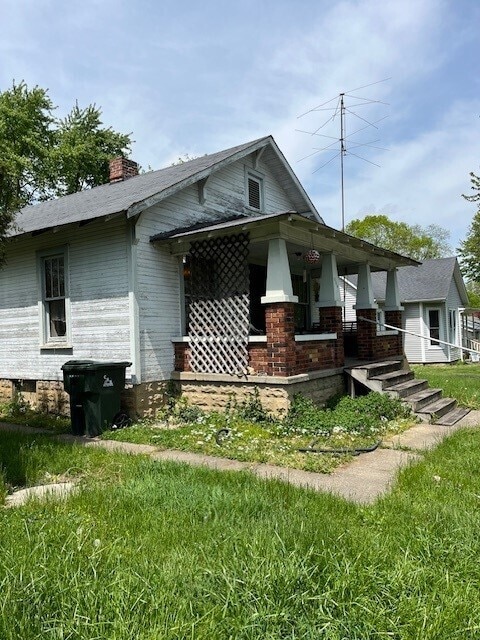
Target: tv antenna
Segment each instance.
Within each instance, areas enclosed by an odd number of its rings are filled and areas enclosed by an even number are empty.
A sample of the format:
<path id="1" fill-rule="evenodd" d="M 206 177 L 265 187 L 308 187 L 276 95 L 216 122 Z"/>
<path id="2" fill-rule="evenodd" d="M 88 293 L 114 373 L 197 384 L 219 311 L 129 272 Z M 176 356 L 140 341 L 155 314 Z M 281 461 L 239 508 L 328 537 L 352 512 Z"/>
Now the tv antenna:
<path id="1" fill-rule="evenodd" d="M 383 117 L 372 122 L 356 113 L 353 108 L 376 104 L 388 105 L 388 103 L 352 94 L 358 91 L 386 81 L 391 78 L 386 78 L 376 82 L 345 91 L 298 116 L 298 119 L 315 112 L 333 111 L 326 121 L 313 131 L 308 131 L 297 129 L 297 131 L 311 135 L 335 140 L 324 148 L 314 148 L 314 152 L 300 159 L 300 161 L 326 151 L 331 151 L 335 145 L 339 143 L 339 150 L 328 160 L 313 172 L 319 171 L 340 156 L 341 192 L 341 211 L 342 233 L 345 227 L 345 200 L 344 177 L 344 159 L 347 153 L 363 161 L 378 167 L 379 165 L 355 153 L 351 149 L 366 147 L 379 150 L 389 150 L 375 145 L 380 140 L 375 140 L 367 142 L 356 142 L 348 139 L 366 129 L 372 128 L 379 129 L 376 125 L 388 116 Z M 340 137 L 330 136 L 319 132 L 330 123 L 334 122 L 339 116 L 340 122 Z M 364 122 L 364 126 L 347 135 L 346 130 L 346 118 L 348 114 Z M 357 101 L 353 104 L 347 104 L 348 99 Z"/>

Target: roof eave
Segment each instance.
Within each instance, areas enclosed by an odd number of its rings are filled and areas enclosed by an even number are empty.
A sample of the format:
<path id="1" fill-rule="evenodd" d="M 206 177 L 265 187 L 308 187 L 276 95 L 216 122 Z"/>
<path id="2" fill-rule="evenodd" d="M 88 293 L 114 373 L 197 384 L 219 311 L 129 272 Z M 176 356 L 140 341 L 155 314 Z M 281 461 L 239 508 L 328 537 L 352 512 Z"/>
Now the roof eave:
<path id="1" fill-rule="evenodd" d="M 181 254 L 190 242 L 221 234 L 237 232 L 239 228 L 243 231 L 257 227 L 276 225 L 275 235 L 282 237 L 287 241 L 296 242 L 305 246 L 312 244 L 313 248 L 321 248 L 321 238 L 328 240 L 329 252 L 342 252 L 346 246 L 349 252 L 357 257 L 357 262 L 370 262 L 376 269 L 383 270 L 393 269 L 399 266 L 418 266 L 418 262 L 409 258 L 381 248 L 349 235 L 308 218 L 292 212 L 283 212 L 245 218 L 240 218 L 236 221 L 207 226 L 199 230 L 174 230 L 166 234 L 159 234 L 150 238 L 151 242 L 170 244 L 175 253 Z"/>

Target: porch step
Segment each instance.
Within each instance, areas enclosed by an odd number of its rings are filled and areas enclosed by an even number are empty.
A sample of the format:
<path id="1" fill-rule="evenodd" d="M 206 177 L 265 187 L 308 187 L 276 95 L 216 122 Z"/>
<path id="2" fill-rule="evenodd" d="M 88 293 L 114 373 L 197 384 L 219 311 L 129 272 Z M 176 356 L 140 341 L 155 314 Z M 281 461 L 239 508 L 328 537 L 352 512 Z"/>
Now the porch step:
<path id="1" fill-rule="evenodd" d="M 381 390 L 385 390 L 392 387 L 392 386 L 401 384 L 411 380 L 415 377 L 413 371 L 396 370 L 369 378 L 369 380 L 379 382 L 381 385 Z"/>
<path id="2" fill-rule="evenodd" d="M 435 423 L 439 425 L 450 426 L 454 424 L 470 412 L 469 410 L 457 406 L 456 400 L 451 398 L 442 398 L 442 389 L 430 389 L 426 380 L 415 380 L 413 372 L 402 368 L 402 360 L 384 361 L 357 366 L 347 370 L 351 377 L 368 389 L 399 398 L 404 404 L 408 404 L 419 419 L 427 423 Z"/>
<path id="3" fill-rule="evenodd" d="M 432 404 L 436 402 L 441 399 L 442 395 L 442 389 L 434 389 L 427 388 L 415 393 L 401 399 L 412 407 L 413 412 L 417 413 L 422 410 L 422 408 Z"/>
<path id="4" fill-rule="evenodd" d="M 419 380 L 413 379 L 402 383 L 392 386 L 387 389 L 387 393 L 392 396 L 402 399 L 406 399 L 407 397 L 423 390 L 428 387 L 428 382 L 425 380 Z"/>
<path id="5" fill-rule="evenodd" d="M 416 414 L 422 421 L 432 423 L 439 423 L 439 419 L 455 409 L 456 407 L 456 400 L 449 398 L 443 398 L 423 407 L 421 411 L 416 412 Z"/>
<path id="6" fill-rule="evenodd" d="M 372 363 L 358 367 L 360 369 L 366 372 L 367 380 L 375 377 L 401 369 L 402 362 L 399 360 L 391 360 L 393 361 L 388 361 Z"/>
<path id="7" fill-rule="evenodd" d="M 443 416 L 438 420 L 437 420 L 436 424 L 444 426 L 452 426 L 469 413 L 471 409 L 466 409 L 461 407 L 457 407 Z"/>

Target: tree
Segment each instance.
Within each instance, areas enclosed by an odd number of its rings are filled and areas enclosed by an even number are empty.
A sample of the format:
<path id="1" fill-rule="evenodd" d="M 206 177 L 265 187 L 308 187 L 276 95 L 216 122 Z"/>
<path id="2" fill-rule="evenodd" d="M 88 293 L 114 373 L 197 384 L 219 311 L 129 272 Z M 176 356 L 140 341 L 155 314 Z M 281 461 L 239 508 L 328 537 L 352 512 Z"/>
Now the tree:
<path id="1" fill-rule="evenodd" d="M 471 189 L 476 192 L 472 195 L 463 195 L 462 197 L 471 202 L 479 203 L 477 212 L 474 216 L 465 240 L 461 242 L 458 252 L 460 256 L 462 270 L 468 281 L 480 284 L 480 178 L 473 173 L 470 174 L 472 184 Z"/>
<path id="2" fill-rule="evenodd" d="M 48 193 L 51 182 L 49 172 L 49 161 L 53 140 L 53 106 L 45 90 L 36 87 L 30 91 L 24 82 L 17 85 L 14 83 L 11 89 L 0 94 L 0 214 L 4 217 L 36 199 L 43 199 Z"/>
<path id="3" fill-rule="evenodd" d="M 449 232 L 438 225 L 432 224 L 424 228 L 419 225 L 409 225 L 404 222 L 397 222 L 390 220 L 386 215 L 380 214 L 378 215 L 368 215 L 361 219 L 355 219 L 348 223 L 344 231 L 348 233 L 385 249 L 399 253 L 420 261 L 431 258 L 437 258 L 451 254 L 451 249 L 448 244 Z"/>
<path id="4" fill-rule="evenodd" d="M 110 128 L 102 126 L 100 109 L 93 105 L 81 110 L 77 104 L 66 118 L 60 119 L 54 117 L 55 108 L 46 90 L 36 86 L 30 90 L 24 82 L 18 84 L 14 82 L 11 88 L 0 93 L 0 264 L 3 258 L 3 243 L 15 213 L 25 205 L 99 185 L 108 181 L 108 161 L 113 157 L 127 154 L 131 142 L 130 135 L 118 134 Z"/>
<path id="5" fill-rule="evenodd" d="M 125 154 L 131 143 L 130 135 L 120 134 L 109 128 L 102 127 L 101 116 L 101 110 L 94 105 L 82 109 L 76 104 L 68 116 L 58 122 L 58 126 L 55 132 L 55 143 L 53 153 L 53 163 L 56 172 L 57 182 L 55 193 L 60 196 L 72 193 L 108 182 L 109 174 L 109 160 L 114 157 Z"/>

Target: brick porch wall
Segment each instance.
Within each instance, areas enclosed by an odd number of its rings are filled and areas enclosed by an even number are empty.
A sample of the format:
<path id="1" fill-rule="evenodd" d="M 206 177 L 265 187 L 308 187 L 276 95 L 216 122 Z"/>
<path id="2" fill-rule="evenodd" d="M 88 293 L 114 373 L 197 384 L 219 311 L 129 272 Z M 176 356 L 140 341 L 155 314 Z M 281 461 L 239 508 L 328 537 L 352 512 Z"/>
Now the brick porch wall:
<path id="1" fill-rule="evenodd" d="M 397 327 L 402 328 L 402 311 L 385 311 L 385 323 Z M 403 340 L 403 335 L 399 330 L 398 335 L 394 336 L 390 336 L 391 342 L 391 347 L 394 351 L 393 355 L 404 355 Z"/>
<path id="2" fill-rule="evenodd" d="M 377 336 L 377 325 L 369 322 L 358 320 L 357 325 L 358 353 L 359 359 L 371 360 L 387 358 L 394 356 L 403 356 L 403 344 L 402 335 L 399 331 L 398 335 L 381 335 Z M 386 313 L 385 323 L 401 327 L 401 311 L 391 311 Z M 361 316 L 376 322 L 376 309 L 364 309 L 362 310 L 357 310 L 357 319 Z"/>
<path id="3" fill-rule="evenodd" d="M 340 367 L 344 365 L 345 356 L 344 351 L 343 322 L 343 312 L 341 307 L 325 307 L 319 309 L 319 322 L 321 332 L 338 334 L 335 343 L 335 367 Z"/>
<path id="4" fill-rule="evenodd" d="M 320 327 L 322 332 L 337 334 L 337 340 L 314 340 L 306 342 L 295 342 L 294 311 L 293 303 L 273 303 L 266 306 L 266 343 L 249 343 L 248 348 L 248 373 L 275 376 L 289 376 L 321 370 L 338 368 L 344 366 L 344 349 L 342 327 L 342 309 L 338 307 L 320 308 Z M 188 343 L 177 341 L 174 345 L 175 359 L 175 371 L 188 373 L 191 369 L 189 362 L 190 350 Z"/>
<path id="5" fill-rule="evenodd" d="M 364 317 L 372 321 L 376 321 L 376 309 L 363 309 L 356 311 L 357 317 L 357 329 L 358 351 L 358 355 L 359 359 L 374 359 L 375 344 L 376 336 L 376 325 L 369 322 L 365 322 L 359 319 L 360 317 Z"/>
<path id="6" fill-rule="evenodd" d="M 189 343 L 183 342 L 174 342 L 174 371 L 185 372 L 191 371 L 190 362 L 190 350 Z"/>

